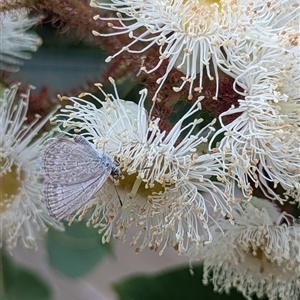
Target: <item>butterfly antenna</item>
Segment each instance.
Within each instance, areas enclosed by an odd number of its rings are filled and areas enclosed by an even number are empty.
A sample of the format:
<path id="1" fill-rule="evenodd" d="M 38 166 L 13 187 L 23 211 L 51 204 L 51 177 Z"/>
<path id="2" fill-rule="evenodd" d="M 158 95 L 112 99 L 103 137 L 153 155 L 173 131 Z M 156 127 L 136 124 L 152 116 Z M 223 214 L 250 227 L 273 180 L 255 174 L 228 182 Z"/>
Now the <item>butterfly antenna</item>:
<path id="1" fill-rule="evenodd" d="M 119 193 L 115 184 L 114 185 L 119 201 L 121 206 L 123 206 L 123 204 L 120 197 Z"/>

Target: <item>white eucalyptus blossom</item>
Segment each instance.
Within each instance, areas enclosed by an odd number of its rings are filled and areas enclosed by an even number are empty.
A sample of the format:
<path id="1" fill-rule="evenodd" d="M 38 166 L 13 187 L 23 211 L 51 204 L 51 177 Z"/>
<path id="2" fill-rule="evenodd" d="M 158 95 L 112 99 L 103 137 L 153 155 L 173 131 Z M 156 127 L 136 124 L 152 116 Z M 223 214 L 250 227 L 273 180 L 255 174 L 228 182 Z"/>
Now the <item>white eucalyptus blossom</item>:
<path id="1" fill-rule="evenodd" d="M 243 63 L 244 58 L 237 55 L 236 48 L 240 47 L 243 51 L 249 41 L 257 41 L 258 47 L 264 45 L 272 48 L 280 46 L 278 35 L 284 35 L 285 29 L 284 25 L 288 22 L 293 22 L 293 27 L 296 23 L 298 5 L 296 1 L 280 0 L 263 1 L 259 0 L 224 0 L 216 1 L 194 0 L 134 0 L 130 1 L 118 0 L 113 0 L 109 3 L 101 1 L 92 0 L 90 6 L 114 12 L 116 16 L 105 17 L 97 15 L 95 19 L 100 18 L 108 21 L 108 26 L 112 28 L 114 32 L 104 33 L 93 30 L 94 35 L 109 36 L 127 34 L 133 41 L 105 60 L 108 62 L 124 51 L 132 53 L 142 53 L 154 45 L 159 47 L 158 63 L 151 69 L 142 68 L 146 73 L 150 73 L 158 69 L 164 61 L 168 60 L 166 72 L 162 77 L 157 79 L 158 88 L 154 96 L 154 100 L 173 67 L 175 67 L 183 73 L 181 86 L 174 87 L 174 91 L 180 91 L 186 83 L 190 83 L 190 98 L 194 87 L 196 91 L 202 92 L 203 86 L 203 78 L 207 77 L 216 82 L 216 91 L 215 95 L 217 99 L 219 86 L 219 69 L 226 73 L 230 74 L 232 68 L 237 64 Z M 119 22 L 119 26 L 113 24 L 114 21 Z M 197 79 L 198 85 L 193 84 Z M 289 29 L 285 36 L 289 35 Z"/>
<path id="2" fill-rule="evenodd" d="M 237 176 L 240 185 L 245 192 L 245 196 L 249 196 L 253 193 L 249 183 L 254 182 L 255 187 L 259 187 L 268 197 L 282 201 L 286 197 L 279 197 L 274 190 L 279 183 L 286 192 L 286 196 L 292 196 L 296 201 L 300 201 L 300 174 L 299 170 L 300 162 L 300 94 L 299 54 L 296 49 L 287 52 L 259 48 L 256 52 L 251 63 L 249 62 L 248 68 L 235 79 L 235 92 L 240 95 L 239 106 L 233 107 L 220 115 L 221 129 L 216 132 L 214 137 L 220 140 L 220 135 L 224 136 L 218 145 L 218 149 L 223 153 L 223 159 L 230 161 L 230 168 L 233 176 Z M 223 119 L 234 114 L 239 115 L 231 122 L 226 124 Z"/>
<path id="3" fill-rule="evenodd" d="M 38 159 L 44 143 L 51 134 L 45 134 L 39 137 L 36 136 L 39 131 L 49 118 L 39 121 L 39 116 L 30 124 L 26 124 L 26 114 L 28 109 L 29 89 L 26 94 L 21 94 L 20 99 L 15 99 L 18 88 L 16 85 L 8 89 L 2 90 L 0 100 L 0 152 L 1 172 L 0 179 L 1 183 L 0 194 L 0 248 L 5 247 L 10 251 L 15 247 L 19 239 L 23 242 L 24 246 L 28 248 L 37 248 L 36 240 L 47 230 L 48 226 L 53 226 L 57 228 L 61 228 L 61 226 L 50 218 L 47 213 L 42 194 L 43 186 Z"/>
<path id="4" fill-rule="evenodd" d="M 160 130 L 160 119 L 151 117 L 144 108 L 144 103 L 147 93 L 145 89 L 140 92 L 141 96 L 139 104 L 119 99 L 114 81 L 110 78 L 114 88 L 114 95 L 106 94 L 102 89 L 100 84 L 96 84 L 105 97 L 104 101 L 90 94 L 82 94 L 79 98 L 73 97 L 68 99 L 73 103 L 65 107 L 53 120 L 58 123 L 66 134 L 71 130 L 84 136 L 97 147 L 115 160 L 122 173 L 122 178 L 116 183 L 108 180 L 94 197 L 70 219 L 82 218 L 94 207 L 91 213 L 87 215 L 88 224 L 99 227 L 99 231 L 103 233 L 103 241 L 108 241 L 113 233 L 116 239 L 125 240 L 126 233 L 129 227 L 136 227 L 136 233 L 131 243 L 135 246 L 139 241 L 139 246 L 135 251 L 140 251 L 146 247 L 162 251 L 168 245 L 176 248 L 181 252 L 187 251 L 191 245 L 206 242 L 200 239 L 204 230 L 208 232 L 207 242 L 212 239 L 207 224 L 213 220 L 215 210 L 230 215 L 230 205 L 236 200 L 231 196 L 232 181 L 228 181 L 226 174 L 226 166 L 221 166 L 219 153 L 205 153 L 196 150 L 207 143 L 209 137 L 213 131 L 212 123 L 205 126 L 200 130 L 194 130 L 204 121 L 196 118 L 198 112 L 201 108 L 200 99 L 194 103 L 188 112 L 184 114 L 169 132 Z M 88 95 L 93 96 L 92 102 L 80 98 Z M 195 118 L 189 124 L 183 125 L 186 120 L 191 117 Z M 214 175 L 217 181 L 211 180 Z M 204 191 L 208 196 L 202 195 Z"/>
<path id="5" fill-rule="evenodd" d="M 274 204 L 265 199 L 254 198 L 249 202 L 245 202 L 240 205 L 235 206 L 232 211 L 234 225 L 230 224 L 222 215 L 217 221 L 219 226 L 214 225 L 211 230 L 214 237 L 212 243 L 198 248 L 196 252 L 203 259 L 204 271 L 204 284 L 212 282 L 216 291 L 229 293 L 231 288 L 235 288 L 243 294 L 246 298 L 250 300 L 255 293 L 259 299 L 260 297 L 267 296 L 269 300 L 297 300 L 300 293 L 300 225 L 296 222 L 292 216 L 278 211 Z"/>
<path id="6" fill-rule="evenodd" d="M 1 43 L 0 50 L 0 70 L 12 72 L 17 72 L 22 64 L 23 64 L 22 59 L 30 59 L 32 55 L 30 52 L 35 52 L 39 47 L 42 43 L 41 39 L 36 33 L 32 32 L 27 32 L 27 30 L 37 23 L 39 19 L 38 17 L 29 17 L 26 9 L 20 10 L 15 10 L 7 12 L 0 12 L 0 39 Z"/>

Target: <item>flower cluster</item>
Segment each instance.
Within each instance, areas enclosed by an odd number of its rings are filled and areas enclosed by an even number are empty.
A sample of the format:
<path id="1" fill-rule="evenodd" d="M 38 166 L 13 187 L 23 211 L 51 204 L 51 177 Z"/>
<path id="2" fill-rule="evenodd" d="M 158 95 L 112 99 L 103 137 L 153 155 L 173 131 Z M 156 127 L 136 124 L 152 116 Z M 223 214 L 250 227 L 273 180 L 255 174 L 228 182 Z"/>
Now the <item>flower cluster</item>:
<path id="1" fill-rule="evenodd" d="M 8 13 L 0 12 L 0 35 L 1 39 L 0 56 L 0 70 L 3 70 L 11 72 L 15 72 L 19 70 L 19 67 L 22 63 L 22 59 L 27 59 L 31 58 L 31 54 L 28 52 L 35 52 L 43 42 L 34 32 L 25 32 L 38 22 L 39 19 L 36 17 L 28 17 L 28 13 L 25 9 L 17 11 L 11 11 Z"/>
<path id="2" fill-rule="evenodd" d="M 228 292 L 234 286 L 249 300 L 254 293 L 259 297 L 266 295 L 271 299 L 296 299 L 300 291 L 300 228 L 296 221 L 296 210 L 287 214 L 287 207 L 300 202 L 300 65 L 299 40 L 300 4 L 295 0 L 115 0 L 105 1 L 91 0 L 90 5 L 56 1 L 36 1 L 32 10 L 48 13 L 49 21 L 66 31 L 73 27 L 80 37 L 84 36 L 95 45 L 105 44 L 105 39 L 109 39 L 104 50 L 112 52 L 106 61 L 112 64 L 105 76 L 113 84 L 114 93 L 108 94 L 100 83 L 96 85 L 103 97 L 98 97 L 91 89 L 77 97 L 59 97 L 68 102 L 51 120 L 64 135 L 72 137 L 74 133 L 80 135 L 81 145 L 66 139 L 58 140 L 56 153 L 51 147 L 43 153 L 49 154 L 44 160 L 53 174 L 46 173 L 48 188 L 58 169 L 65 171 L 60 176 L 75 174 L 74 167 L 92 174 L 88 183 L 79 174 L 80 197 L 76 197 L 74 185 L 57 181 L 53 183 L 54 188 L 43 195 L 43 176 L 37 159 L 45 141 L 52 133 L 34 137 L 50 117 L 26 123 L 29 97 L 29 91 L 16 102 L 17 86 L 4 90 L 0 103 L 1 159 L 0 245 L 12 250 L 20 236 L 26 247 L 36 247 L 37 232 L 44 232 L 49 225 L 60 228 L 46 213 L 47 207 L 59 212 L 67 206 L 78 210 L 68 216 L 69 223 L 85 219 L 88 225 L 97 228 L 106 243 L 113 237 L 122 241 L 127 240 L 129 229 L 135 232 L 131 242 L 138 252 L 148 247 L 162 253 L 168 245 L 183 253 L 200 257 L 204 265 L 204 283 L 212 281 L 216 290 Z M 18 70 L 22 60 L 30 57 L 28 51 L 36 51 L 42 41 L 35 34 L 26 32 L 39 18 L 30 17 L 29 10 L 12 8 L 1 14 L 0 35 L 5 42 L 0 49 L 1 70 L 12 72 Z M 141 61 L 139 81 L 145 86 L 137 102 L 121 100 L 114 79 L 121 82 L 133 75 Z M 96 172 L 90 172 L 91 160 L 81 161 L 68 147 L 65 152 L 60 145 L 64 142 L 85 153 L 83 144 L 93 150 L 93 159 L 99 164 Z M 120 178 L 109 177 L 112 164 L 121 174 Z M 95 149 L 105 152 L 108 164 L 101 162 Z M 183 104 L 185 110 L 179 112 L 177 104 Z M 4 7 L 10 7 L 10 1 L 4 1 Z M 59 169 L 62 152 L 64 164 Z M 72 211 L 67 209 L 62 218 Z"/>
<path id="3" fill-rule="evenodd" d="M 248 177 L 257 185 L 269 190 L 269 186 L 263 182 L 272 182 L 274 187 L 279 183 L 293 195 L 299 181 L 296 168 L 299 161 L 298 114 L 299 97 L 297 91 L 299 87 L 299 77 L 298 73 L 299 63 L 297 47 L 299 36 L 299 5 L 294 1 L 271 1 L 263 3 L 259 1 L 230 1 L 226 0 L 214 3 L 202 1 L 169 1 L 144 1 L 134 0 L 129 3 L 119 0 L 113 0 L 111 4 L 91 1 L 91 6 L 116 12 L 116 17 L 108 17 L 109 25 L 114 31 L 107 34 L 102 34 L 95 31 L 94 35 L 109 36 L 127 33 L 133 41 L 106 60 L 109 61 L 124 51 L 133 52 L 143 52 L 154 45 L 159 46 L 159 62 L 152 70 L 143 70 L 149 73 L 159 68 L 163 60 L 168 60 L 167 72 L 157 80 L 159 84 L 155 97 L 168 76 L 171 69 L 175 67 L 184 73 L 183 85 L 175 90 L 180 90 L 186 82 L 190 82 L 190 94 L 192 93 L 193 83 L 198 75 L 200 85 L 195 89 L 200 92 L 204 89 L 202 85 L 204 76 L 216 80 L 216 99 L 218 94 L 218 70 L 221 70 L 235 79 L 235 92 L 240 95 L 239 106 L 224 112 L 219 118 L 223 128 L 214 136 L 219 138 L 221 134 L 226 134 L 219 147 L 226 157 L 230 153 L 234 171 L 247 195 L 252 194 Z M 242 115 L 229 124 L 223 124 L 222 118 L 237 113 Z M 132 49 L 137 42 L 147 44 L 143 49 Z M 282 164 L 286 166 L 286 172 L 279 168 Z M 288 151 L 286 157 L 281 153 Z M 119 22 L 120 26 L 115 25 L 115 21 Z M 287 146 L 289 140 L 292 147 Z M 274 193 L 267 191 L 273 197 Z M 269 128 L 264 127 L 269 123 Z"/>
<path id="4" fill-rule="evenodd" d="M 47 212 L 42 196 L 43 184 L 40 172 L 39 156 L 44 144 L 45 140 L 49 138 L 51 134 L 44 134 L 43 136 L 36 138 L 37 133 L 48 120 L 48 117 L 40 121 L 38 116 L 31 124 L 26 124 L 26 114 L 28 109 L 29 91 L 25 94 L 21 94 L 20 99 L 16 99 L 18 85 L 3 90 L 0 100 L 0 133 L 1 189 L 0 194 L 1 198 L 0 205 L 0 248 L 5 247 L 11 251 L 16 245 L 19 237 L 27 248 L 37 248 L 36 239 L 47 230 L 48 226 L 52 226 L 58 229 L 62 227 L 50 218 Z"/>
<path id="5" fill-rule="evenodd" d="M 285 213 L 280 213 L 274 204 L 263 199 L 257 198 L 253 198 L 251 202 L 244 202 L 239 206 L 235 206 L 232 212 L 234 225 L 229 224 L 222 216 L 218 219 L 219 226 L 213 225 L 211 229 L 214 237 L 212 244 L 201 247 L 196 252 L 204 262 L 204 283 L 212 282 L 216 290 L 220 292 L 224 291 L 228 293 L 233 286 L 244 295 L 247 299 L 251 299 L 251 296 L 254 292 L 259 297 L 266 295 L 270 300 L 281 299 L 297 300 L 300 292 L 300 270 L 299 266 L 300 256 L 300 226 L 296 222 L 292 216 Z"/>
<path id="6" fill-rule="evenodd" d="M 273 52 L 266 48 L 260 51 L 259 56 L 250 63 L 246 71 L 237 77 L 235 83 L 237 92 L 240 96 L 238 107 L 233 107 L 220 115 L 221 129 L 217 131 L 213 139 L 224 135 L 218 146 L 220 151 L 224 154 L 224 159 L 229 161 L 232 172 L 239 180 L 240 184 L 247 193 L 252 194 L 251 182 L 262 190 L 267 197 L 281 201 L 287 199 L 275 193 L 275 189 L 279 183 L 286 192 L 286 196 L 293 196 L 299 202 L 299 190 L 300 174 L 299 170 L 300 156 L 300 103 L 299 90 L 300 86 L 299 61 L 294 52 L 283 53 Z M 222 120 L 233 114 L 238 114 L 237 118 L 227 124 Z M 236 87 L 242 87 L 244 91 L 239 91 Z"/>
<path id="7" fill-rule="evenodd" d="M 297 6 L 286 0 L 263 2 L 259 0 L 251 1 L 240 0 L 236 1 L 230 0 L 217 1 L 181 0 L 146 1 L 134 0 L 129 2 L 121 0 L 112 0 L 112 3 L 105 3 L 92 0 L 90 6 L 116 12 L 116 17 L 102 17 L 97 14 L 94 18 L 108 21 L 108 26 L 115 30 L 109 33 L 103 33 L 93 30 L 95 36 L 111 36 L 123 34 L 127 34 L 133 41 L 105 60 L 108 62 L 123 52 L 142 53 L 154 46 L 158 47 L 158 63 L 150 69 L 142 66 L 142 70 L 149 74 L 159 68 L 163 62 L 167 61 L 168 66 L 164 75 L 157 80 L 158 87 L 153 99 L 155 99 L 173 67 L 183 72 L 182 83 L 179 87 L 174 87 L 174 91 L 180 91 L 186 83 L 190 83 L 189 93 L 191 98 L 195 80 L 198 79 L 198 84 L 194 89 L 200 93 L 203 89 L 203 79 L 216 80 L 216 88 L 215 99 L 218 95 L 219 70 L 230 74 L 233 65 L 240 64 L 240 55 L 236 56 L 236 48 L 243 49 L 248 41 L 258 40 L 258 46 L 265 45 L 272 47 L 277 36 L 277 32 L 283 23 L 297 17 Z"/>
<path id="8" fill-rule="evenodd" d="M 181 91 L 189 83 L 188 99 L 192 99 L 194 92 L 204 95 L 213 94 L 206 91 L 208 79 L 215 80 L 215 93 L 211 101 L 219 101 L 221 107 L 223 101 L 230 101 L 231 97 L 238 100 L 217 116 L 220 126 L 208 139 L 208 152 L 221 153 L 222 158 L 217 158 L 227 180 L 236 180 L 246 202 L 234 205 L 232 215 L 225 217 L 221 212 L 214 222 L 205 224 L 210 228 L 210 245 L 190 247 L 201 255 L 204 261 L 205 273 L 205 281 L 208 282 L 210 271 L 214 272 L 212 280 L 217 290 L 228 292 L 231 287 L 235 287 L 249 298 L 255 292 L 259 298 L 265 294 L 271 299 L 295 299 L 299 293 L 299 269 L 294 266 L 299 264 L 299 228 L 292 223 L 293 217 L 284 213 L 280 214 L 267 199 L 277 200 L 283 205 L 287 201 L 300 201 L 300 148 L 299 45 L 299 4 L 295 1 L 256 1 L 240 0 L 202 1 L 194 0 L 132 1 L 112 0 L 110 4 L 92 0 L 90 5 L 111 12 L 107 15 L 96 15 L 95 19 L 107 20 L 110 32 L 93 31 L 96 36 L 117 36 L 125 33 L 132 41 L 106 60 L 110 61 L 124 52 L 135 53 L 146 53 L 151 48 L 157 49 L 157 61 L 153 64 L 147 62 L 147 57 L 141 70 L 149 74 L 154 73 L 166 64 L 164 75 L 156 77 L 158 86 L 153 101 L 158 98 L 163 85 L 168 84 L 169 73 L 175 68 L 183 73 L 181 86 L 173 86 L 174 91 Z M 232 79 L 234 95 L 227 94 L 220 90 L 221 73 Z M 266 199 L 251 199 L 258 190 Z M 233 194 L 233 188 L 230 190 L 229 199 Z M 227 221 L 233 218 L 234 225 Z"/>

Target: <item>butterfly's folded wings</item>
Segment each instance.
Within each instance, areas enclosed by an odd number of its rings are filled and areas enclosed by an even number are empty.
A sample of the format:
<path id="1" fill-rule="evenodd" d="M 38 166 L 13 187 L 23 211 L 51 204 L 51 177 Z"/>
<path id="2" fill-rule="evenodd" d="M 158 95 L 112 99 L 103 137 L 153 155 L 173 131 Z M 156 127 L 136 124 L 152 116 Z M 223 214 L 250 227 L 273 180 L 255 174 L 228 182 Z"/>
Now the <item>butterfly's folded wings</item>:
<path id="1" fill-rule="evenodd" d="M 48 146 L 44 152 L 42 158 L 42 167 L 45 177 L 45 185 L 44 192 L 47 208 L 51 216 L 56 220 L 60 220 L 68 216 L 87 203 L 106 181 L 111 173 L 112 168 L 103 163 L 103 158 L 99 152 L 83 137 L 76 136 L 74 140 L 61 138 L 57 140 Z"/>

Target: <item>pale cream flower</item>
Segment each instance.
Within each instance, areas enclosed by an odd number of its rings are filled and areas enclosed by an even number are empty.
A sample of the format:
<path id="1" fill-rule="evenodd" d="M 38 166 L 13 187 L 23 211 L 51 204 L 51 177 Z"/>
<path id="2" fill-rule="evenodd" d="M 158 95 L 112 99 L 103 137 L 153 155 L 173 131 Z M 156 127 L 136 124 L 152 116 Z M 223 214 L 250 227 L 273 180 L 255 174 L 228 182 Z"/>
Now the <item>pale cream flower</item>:
<path id="1" fill-rule="evenodd" d="M 230 224 L 224 217 L 220 217 L 217 221 L 219 226 L 214 225 L 211 229 L 213 236 L 213 240 L 211 244 L 203 246 L 197 249 L 196 252 L 203 260 L 204 270 L 204 283 L 212 282 L 216 291 L 221 292 L 229 292 L 231 288 L 235 288 L 239 291 L 248 299 L 252 299 L 254 293 L 259 298 L 266 295 L 269 300 L 297 300 L 300 292 L 300 226 L 294 221 L 292 216 L 279 212 L 274 204 L 265 199 L 254 198 L 249 202 L 245 202 L 234 208 L 232 212 L 234 225 Z"/>
<path id="2" fill-rule="evenodd" d="M 240 38 L 235 38 L 235 45 L 226 55 L 227 65 L 231 71 L 230 75 L 235 78 L 246 71 L 250 65 L 257 62 L 261 56 L 261 52 L 265 51 L 269 52 L 269 58 L 274 54 L 273 60 L 276 60 L 279 52 L 282 56 L 280 61 L 284 62 L 286 52 L 290 52 L 293 48 L 298 47 L 300 35 L 299 31 L 300 17 L 300 6 L 297 0 L 283 1 L 273 0 L 271 1 L 249 1 L 249 5 L 248 9 L 251 26 L 243 28 L 244 33 L 240 33 Z M 247 1 L 239 1 L 238 5 L 245 5 Z M 247 25 L 243 23 L 245 27 Z"/>
<path id="3" fill-rule="evenodd" d="M 285 51 L 271 50 L 267 48 L 258 48 L 253 55 L 252 60 L 241 74 L 236 76 L 235 85 L 236 93 L 240 95 L 239 106 L 232 108 L 220 115 L 221 129 L 215 133 L 214 137 L 211 141 L 212 144 L 215 138 L 221 140 L 217 147 L 223 154 L 223 159 L 230 162 L 230 168 L 233 176 L 237 176 L 240 185 L 245 192 L 245 197 L 252 194 L 251 182 L 262 190 L 266 196 L 281 201 L 286 197 L 279 197 L 274 190 L 279 183 L 286 190 L 285 196 L 292 196 L 296 201 L 300 201 L 300 174 L 299 170 L 300 162 L 300 96 L 299 51 L 295 48 Z M 222 121 L 235 113 L 238 116 L 229 125 Z"/>
<path id="4" fill-rule="evenodd" d="M 98 227 L 104 233 L 103 240 L 108 242 L 115 229 L 114 237 L 120 240 L 125 240 L 126 233 L 129 227 L 136 227 L 136 234 L 131 241 L 134 245 L 139 242 L 139 246 L 136 251 L 140 251 L 147 246 L 153 249 L 162 251 L 168 245 L 178 248 L 179 252 L 186 252 L 192 244 L 197 244 L 205 242 L 199 239 L 205 229 L 208 233 L 208 242 L 211 238 L 207 225 L 209 221 L 213 221 L 215 210 L 230 215 L 230 206 L 234 199 L 231 195 L 232 182 L 226 180 L 226 168 L 221 166 L 219 153 L 204 154 L 197 150 L 204 145 L 214 129 L 210 124 L 195 132 L 203 121 L 196 118 L 197 112 L 201 109 L 200 100 L 196 101 L 187 113 L 183 115 L 169 132 L 160 130 L 160 119 L 149 117 L 144 107 L 144 103 L 147 93 L 146 89 L 140 92 L 141 96 L 139 104 L 119 99 L 114 81 L 110 79 L 114 87 L 115 95 L 107 94 L 103 91 L 100 84 L 97 85 L 105 97 L 104 101 L 90 94 L 82 94 L 93 96 L 92 103 L 81 98 L 71 97 L 72 105 L 67 105 L 54 119 L 56 123 L 60 123 L 65 133 L 74 128 L 75 133 L 80 133 L 115 160 L 122 173 L 122 178 L 115 184 L 108 180 L 94 198 L 74 215 L 71 220 L 77 217 L 81 218 L 94 206 L 92 213 L 88 215 L 88 224 Z M 184 126 L 183 122 L 192 116 L 195 120 Z M 212 176 L 216 177 L 220 181 L 211 181 Z M 202 195 L 204 191 L 208 196 Z"/>
<path id="5" fill-rule="evenodd" d="M 24 8 L 24 10 L 13 11 L 7 12 L 0 12 L 0 39 L 1 43 L 0 50 L 0 69 L 11 72 L 15 72 L 19 70 L 19 66 L 23 64 L 22 59 L 30 59 L 32 55 L 30 52 L 35 52 L 39 47 L 42 43 L 41 38 L 35 33 L 26 31 L 38 22 L 39 18 L 35 17 L 29 17 L 27 12 Z"/>
<path id="6" fill-rule="evenodd" d="M 278 34 L 283 35 L 286 23 L 293 21 L 296 25 L 297 11 L 297 1 L 279 0 L 268 1 L 254 0 L 222 0 L 218 1 L 192 0 L 134 0 L 130 1 L 118 0 L 113 0 L 109 3 L 92 0 L 90 5 L 105 10 L 116 12 L 116 17 L 104 18 L 98 15 L 95 19 L 100 18 L 108 21 L 108 26 L 115 30 L 110 33 L 104 33 L 93 31 L 94 35 L 109 36 L 128 34 L 133 41 L 105 60 L 109 61 L 124 51 L 132 53 L 142 53 L 154 45 L 159 47 L 158 63 L 149 71 L 142 67 L 143 72 L 150 73 L 159 68 L 164 61 L 168 59 L 168 65 L 165 74 L 157 80 L 158 87 L 154 99 L 174 66 L 184 74 L 182 85 L 173 89 L 179 92 L 186 83 L 190 83 L 190 96 L 195 85 L 193 81 L 198 80 L 195 90 L 201 92 L 203 88 L 202 83 L 204 76 L 216 81 L 216 90 L 215 97 L 217 97 L 219 81 L 218 69 L 231 75 L 231 69 L 243 62 L 244 58 L 237 55 L 236 47 L 247 47 L 247 43 L 254 41 L 260 46 L 264 45 L 271 48 L 280 47 Z M 137 43 L 145 44 L 144 48 L 137 48 Z M 111 21 L 118 21 L 120 26 L 113 25 Z"/>
<path id="7" fill-rule="evenodd" d="M 0 195 L 0 247 L 6 247 L 10 252 L 16 245 L 18 240 L 21 239 L 25 247 L 32 248 L 37 248 L 36 240 L 42 233 L 46 231 L 49 225 L 60 229 L 60 225 L 52 220 L 48 215 L 43 200 L 42 192 L 43 186 L 42 180 L 40 176 L 40 168 L 38 160 L 40 152 L 43 148 L 43 143 L 49 137 L 49 133 L 40 137 L 36 137 L 38 132 L 48 119 L 40 121 L 38 115 L 33 123 L 29 124 L 25 124 L 29 97 L 29 89 L 26 94 L 22 94 L 19 99 L 15 99 L 18 88 L 16 84 L 9 89 L 2 90 L 0 100 L 0 151 L 1 171 L 0 180 L 1 184 Z"/>

